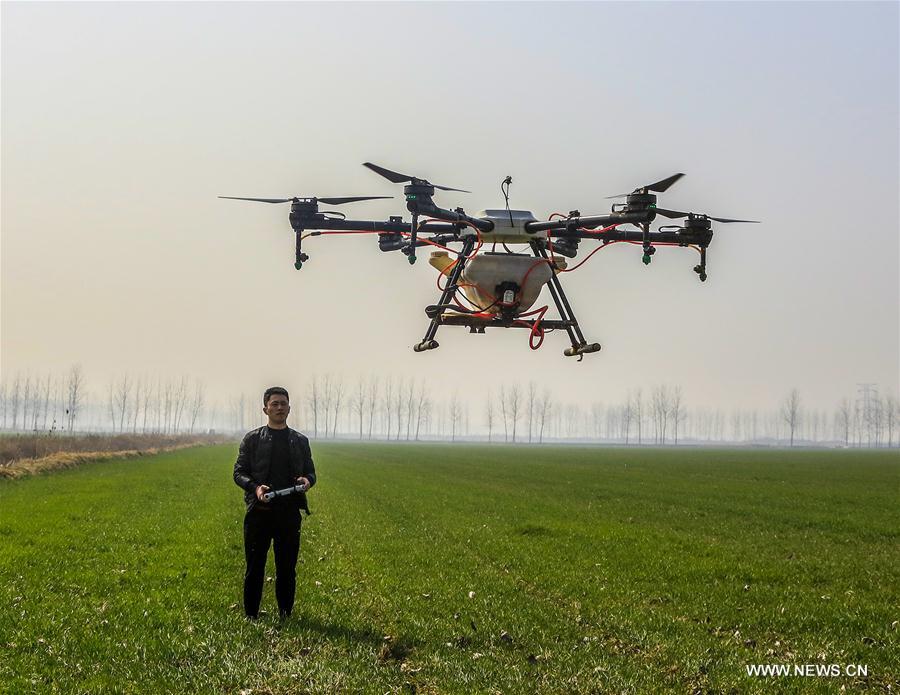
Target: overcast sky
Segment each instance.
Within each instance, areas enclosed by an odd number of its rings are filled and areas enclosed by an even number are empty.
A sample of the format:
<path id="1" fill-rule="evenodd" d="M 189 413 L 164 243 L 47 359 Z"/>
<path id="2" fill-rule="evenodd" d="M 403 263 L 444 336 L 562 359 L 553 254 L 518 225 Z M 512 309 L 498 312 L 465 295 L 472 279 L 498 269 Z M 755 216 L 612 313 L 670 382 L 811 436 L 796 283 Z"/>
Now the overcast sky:
<path id="1" fill-rule="evenodd" d="M 311 374 L 391 373 L 427 379 L 437 394 L 480 394 L 503 383 L 533 379 L 569 402 L 617 401 L 632 387 L 681 383 L 689 404 L 774 408 L 795 385 L 809 405 L 830 408 L 864 381 L 897 391 L 900 320 L 898 224 L 898 3 L 475 3 L 429 4 L 149 3 L 4 3 L 2 17 L 2 376 L 81 366 L 95 389 L 122 373 L 196 376 L 205 380 L 211 400 L 282 383 L 300 392 Z M 607 248 L 563 281 L 583 331 L 604 350 L 579 362 L 562 356 L 565 334 L 548 334 L 541 351 L 529 351 L 526 331 L 440 329 L 438 351 L 412 353 L 428 324 L 422 308 L 436 300 L 435 271 L 424 260 L 411 268 L 402 255 L 379 253 L 375 238 L 322 237 L 308 242 L 309 264 L 295 271 L 288 207 L 220 200 L 215 196 L 396 195 L 397 199 L 342 207 L 351 217 L 375 219 L 403 213 L 402 190 L 359 165 L 366 160 L 473 192 L 440 194 L 437 203 L 470 211 L 502 206 L 499 181 L 512 175 L 511 204 L 545 218 L 554 211 L 608 212 L 610 196 L 679 171 L 688 175 L 659 201 L 667 207 L 762 220 L 762 225 L 719 225 L 709 253 L 709 282 L 698 282 L 692 250 L 662 248 L 645 268 L 639 247 L 622 244 Z"/>

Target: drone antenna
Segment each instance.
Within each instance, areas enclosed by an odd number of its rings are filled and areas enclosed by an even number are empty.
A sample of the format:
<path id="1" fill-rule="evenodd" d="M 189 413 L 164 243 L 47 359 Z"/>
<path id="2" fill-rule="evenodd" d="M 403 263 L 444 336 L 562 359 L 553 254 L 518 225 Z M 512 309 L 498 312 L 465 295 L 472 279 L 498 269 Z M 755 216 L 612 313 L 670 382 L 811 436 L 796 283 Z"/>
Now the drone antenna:
<path id="1" fill-rule="evenodd" d="M 514 225 L 513 220 L 509 206 L 509 188 L 512 182 L 512 176 L 507 176 L 501 184 L 501 191 L 504 195 L 506 207 L 509 217 L 511 227 L 515 226 Z"/>

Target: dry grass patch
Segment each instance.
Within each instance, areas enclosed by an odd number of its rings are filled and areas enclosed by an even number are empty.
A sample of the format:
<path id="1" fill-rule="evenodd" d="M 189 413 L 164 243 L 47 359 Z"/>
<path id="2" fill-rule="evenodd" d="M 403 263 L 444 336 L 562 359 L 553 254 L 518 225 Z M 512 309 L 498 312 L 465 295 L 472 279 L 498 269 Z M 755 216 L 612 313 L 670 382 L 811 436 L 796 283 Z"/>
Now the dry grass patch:
<path id="1" fill-rule="evenodd" d="M 222 443 L 228 441 L 227 437 L 219 435 L 205 435 L 187 436 L 143 434 L 99 435 L 78 436 L 10 435 L 0 437 L 0 478 L 15 478 L 57 470 L 72 468 L 87 462 L 138 457 L 195 446 Z"/>

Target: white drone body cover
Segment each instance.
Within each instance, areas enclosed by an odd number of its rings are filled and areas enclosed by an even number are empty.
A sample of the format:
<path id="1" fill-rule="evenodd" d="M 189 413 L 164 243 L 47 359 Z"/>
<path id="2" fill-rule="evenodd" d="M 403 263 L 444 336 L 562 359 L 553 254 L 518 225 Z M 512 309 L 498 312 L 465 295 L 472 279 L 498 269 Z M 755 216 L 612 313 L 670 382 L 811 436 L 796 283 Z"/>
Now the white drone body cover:
<path id="1" fill-rule="evenodd" d="M 523 210 L 490 209 L 477 212 L 474 217 L 490 221 L 495 225 L 490 232 L 480 232 L 483 243 L 528 243 L 532 240 L 538 238 L 543 239 L 547 238 L 547 231 L 532 233 L 527 232 L 524 225 L 528 222 L 537 221 L 532 212 Z M 460 232 L 460 237 L 474 236 L 477 232 L 469 226 Z"/>

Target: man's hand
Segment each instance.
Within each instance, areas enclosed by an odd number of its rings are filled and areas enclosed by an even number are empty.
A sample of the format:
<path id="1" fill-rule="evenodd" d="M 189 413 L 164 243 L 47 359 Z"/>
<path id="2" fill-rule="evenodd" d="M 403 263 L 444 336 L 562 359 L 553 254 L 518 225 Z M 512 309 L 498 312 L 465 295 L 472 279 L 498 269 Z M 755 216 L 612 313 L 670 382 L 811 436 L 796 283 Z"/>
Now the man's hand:
<path id="1" fill-rule="evenodd" d="M 263 495 L 270 490 L 269 486 L 262 484 L 257 487 L 255 492 L 257 499 L 261 502 L 265 503 Z"/>
<path id="2" fill-rule="evenodd" d="M 304 486 L 307 490 L 310 486 L 309 480 L 304 477 L 300 476 L 296 478 L 296 482 Z"/>

